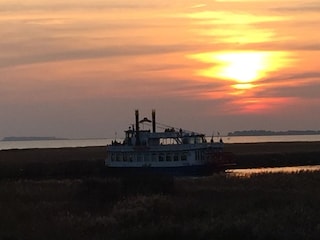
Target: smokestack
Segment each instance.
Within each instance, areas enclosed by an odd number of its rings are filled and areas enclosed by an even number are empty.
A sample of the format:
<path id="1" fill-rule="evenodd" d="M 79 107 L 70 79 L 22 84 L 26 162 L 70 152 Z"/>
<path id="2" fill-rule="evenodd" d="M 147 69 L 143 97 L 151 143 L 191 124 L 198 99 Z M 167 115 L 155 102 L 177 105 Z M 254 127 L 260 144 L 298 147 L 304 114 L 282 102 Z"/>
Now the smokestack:
<path id="1" fill-rule="evenodd" d="M 136 145 L 140 145 L 140 136 L 139 121 L 139 111 L 137 110 L 135 110 L 135 114 L 136 126 Z"/>
<path id="2" fill-rule="evenodd" d="M 156 131 L 156 114 L 154 108 L 152 111 L 152 127 L 154 134 Z"/>

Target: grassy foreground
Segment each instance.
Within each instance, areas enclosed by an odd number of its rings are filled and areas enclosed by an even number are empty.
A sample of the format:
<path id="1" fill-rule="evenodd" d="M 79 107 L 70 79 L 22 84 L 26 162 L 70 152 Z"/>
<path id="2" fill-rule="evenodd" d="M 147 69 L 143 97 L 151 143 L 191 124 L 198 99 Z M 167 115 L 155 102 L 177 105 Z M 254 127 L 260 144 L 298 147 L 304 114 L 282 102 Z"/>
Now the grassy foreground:
<path id="1" fill-rule="evenodd" d="M 320 142 L 269 142 L 265 143 L 245 143 L 229 144 L 225 144 L 225 151 L 231 152 L 235 155 L 235 159 L 237 164 L 236 168 L 243 168 L 266 167 L 292 166 L 307 165 L 320 165 Z"/>
<path id="2" fill-rule="evenodd" d="M 289 174 L 272 174 L 258 175 L 246 178 L 229 177 L 225 175 L 219 174 L 204 178 L 158 179 L 154 178 L 129 180 L 96 178 L 57 180 L 0 180 L 0 239 L 21 239 L 26 240 L 49 239 L 78 239 L 206 239 L 319 239 L 320 233 L 320 172 L 300 172 Z"/>
<path id="3" fill-rule="evenodd" d="M 194 239 L 318 239 L 320 235 L 320 172 L 303 172 L 287 174 L 274 174 L 255 175 L 249 178 L 231 177 L 222 173 L 203 178 L 180 178 L 176 179 L 150 176 L 123 179 L 107 178 L 103 175 L 105 152 L 105 147 L 80 148 L 7 150 L 0 151 L 0 240 L 75 239 Z M 316 164 L 320 164 L 320 142 L 313 143 L 268 143 L 246 144 L 226 144 L 226 150 L 234 154 L 239 167 L 278 166 Z"/>

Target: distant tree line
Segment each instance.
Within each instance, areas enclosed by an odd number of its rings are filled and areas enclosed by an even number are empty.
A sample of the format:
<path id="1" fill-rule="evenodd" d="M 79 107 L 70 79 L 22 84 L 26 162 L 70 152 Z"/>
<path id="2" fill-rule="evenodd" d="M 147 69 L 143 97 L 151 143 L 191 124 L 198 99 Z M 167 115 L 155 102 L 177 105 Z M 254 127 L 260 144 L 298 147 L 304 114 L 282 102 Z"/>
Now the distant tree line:
<path id="1" fill-rule="evenodd" d="M 11 137 L 5 137 L 1 140 L 4 141 L 34 141 L 51 140 L 65 140 L 66 138 L 49 137 L 36 137 L 32 136 L 22 137 L 9 136 Z"/>
<path id="2" fill-rule="evenodd" d="M 229 132 L 228 135 L 229 136 L 265 136 L 284 135 L 315 135 L 320 134 L 320 131 L 312 130 L 296 130 L 280 131 L 276 131 L 258 130 L 244 130 L 240 131 Z"/>

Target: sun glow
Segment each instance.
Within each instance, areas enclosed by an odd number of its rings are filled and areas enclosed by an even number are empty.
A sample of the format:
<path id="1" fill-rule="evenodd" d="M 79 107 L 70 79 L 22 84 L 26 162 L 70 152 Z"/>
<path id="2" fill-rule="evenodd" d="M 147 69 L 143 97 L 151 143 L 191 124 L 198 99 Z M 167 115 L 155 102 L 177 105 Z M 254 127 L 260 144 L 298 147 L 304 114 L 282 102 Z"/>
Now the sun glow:
<path id="1" fill-rule="evenodd" d="M 276 70 L 288 63 L 286 52 L 269 52 L 247 51 L 241 52 L 218 52 L 214 53 L 212 52 L 195 54 L 190 56 L 192 58 L 204 63 L 209 63 L 215 66 L 198 70 L 197 75 L 218 79 L 223 79 L 235 82 L 232 87 L 236 89 L 250 89 L 256 87 L 257 85 L 253 83 L 265 77 L 268 73 Z"/>
<path id="2" fill-rule="evenodd" d="M 233 88 L 243 90 L 250 89 L 256 87 L 256 85 L 249 83 L 240 83 L 232 85 Z"/>
<path id="3" fill-rule="evenodd" d="M 216 75 L 221 78 L 237 80 L 239 83 L 246 83 L 251 82 L 263 75 L 263 71 L 266 65 L 266 53 L 251 52 L 247 53 L 226 53 L 215 55 L 215 59 L 222 64 L 217 68 Z"/>
<path id="4" fill-rule="evenodd" d="M 231 109 L 232 112 L 253 113 L 264 112 L 273 108 L 276 105 L 274 104 L 290 100 L 282 98 L 273 98 L 271 99 L 261 96 L 261 92 L 277 85 L 280 81 L 270 80 L 271 78 L 277 79 L 277 71 L 284 68 L 288 68 L 293 65 L 297 61 L 292 53 L 281 51 L 227 51 L 221 52 L 208 52 L 189 55 L 189 58 L 196 60 L 204 64 L 204 67 L 196 70 L 196 75 L 206 77 L 208 81 L 224 81 L 224 83 L 220 89 L 224 97 L 228 96 L 232 99 L 236 99 L 225 109 Z M 214 98 L 220 98 L 215 94 L 211 94 L 209 91 L 205 97 Z"/>

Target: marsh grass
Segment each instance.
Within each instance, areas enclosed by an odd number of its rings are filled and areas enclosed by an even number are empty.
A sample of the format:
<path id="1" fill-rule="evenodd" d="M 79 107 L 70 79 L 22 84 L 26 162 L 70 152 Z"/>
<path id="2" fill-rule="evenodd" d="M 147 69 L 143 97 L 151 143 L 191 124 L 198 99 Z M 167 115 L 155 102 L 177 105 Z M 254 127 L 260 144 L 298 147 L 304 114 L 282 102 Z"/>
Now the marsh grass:
<path id="1" fill-rule="evenodd" d="M 35 149 L 22 149 L 0 150 L 0 179 L 42 179 L 59 178 L 63 179 L 68 178 L 74 178 L 100 176 L 104 173 L 104 160 L 106 155 L 104 147 L 78 147 L 80 148 Z"/>
<path id="2" fill-rule="evenodd" d="M 81 147 L 77 148 L 38 149 L 22 149 L 0 150 L 0 179 L 42 179 L 59 178 L 63 179 L 67 178 L 71 179 L 87 177 L 102 177 L 105 173 L 104 160 L 106 157 L 106 151 L 105 147 Z M 231 153 L 237 163 L 235 167 L 238 168 L 264 167 L 287 166 L 308 165 L 313 165 L 320 164 L 320 142 L 292 142 L 290 143 L 262 143 L 240 144 L 225 144 L 225 151 Z"/>
<path id="3" fill-rule="evenodd" d="M 141 179 L 135 179 L 128 185 L 129 179 L 105 178 L 22 180 L 0 180 L 0 239 L 144 239 L 318 239 L 320 232 L 320 187 L 320 172 L 300 172 L 288 174 L 279 173 L 256 175 L 249 178 L 228 177 L 222 174 L 217 174 L 210 177 L 200 178 L 182 178 L 174 179 L 171 186 L 168 179 L 150 179 L 144 188 Z M 154 190 L 150 180 L 155 181 Z M 170 188 L 167 192 L 164 187 Z"/>
<path id="4" fill-rule="evenodd" d="M 105 177 L 103 161 L 105 155 L 104 148 L 14 150 L 10 151 L 0 151 L 0 240 L 75 239 L 79 240 L 88 239 L 206 239 L 318 239 L 320 235 L 320 172 L 272 173 L 253 175 L 249 178 L 237 177 L 221 174 L 200 178 L 169 178 L 162 176 L 128 176 L 121 178 Z M 299 143 L 291 144 L 268 144 L 230 145 L 226 147 L 234 152 L 240 167 L 304 163 L 310 161 L 319 162 L 319 143 L 306 144 Z"/>

